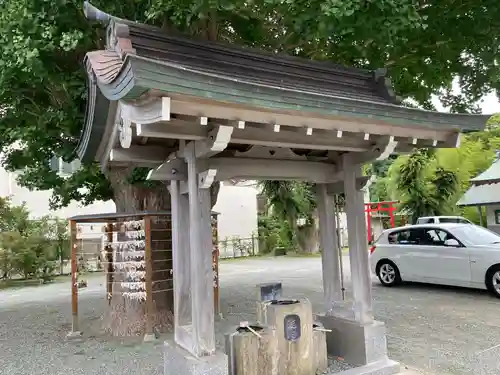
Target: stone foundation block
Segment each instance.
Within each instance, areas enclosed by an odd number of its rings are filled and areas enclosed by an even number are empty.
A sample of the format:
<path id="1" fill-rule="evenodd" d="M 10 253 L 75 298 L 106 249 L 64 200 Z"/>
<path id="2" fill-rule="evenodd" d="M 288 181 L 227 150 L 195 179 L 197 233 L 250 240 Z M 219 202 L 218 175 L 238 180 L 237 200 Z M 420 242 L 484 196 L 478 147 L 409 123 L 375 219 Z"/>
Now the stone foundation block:
<path id="1" fill-rule="evenodd" d="M 400 374 L 400 363 L 387 359 L 376 362 L 343 371 L 328 375 L 393 375 Z"/>
<path id="2" fill-rule="evenodd" d="M 193 356 L 188 352 L 175 344 L 175 343 L 166 341 L 164 345 L 164 375 L 228 375 L 228 358 L 224 353 L 218 352 L 211 356 L 197 358 Z"/>
<path id="3" fill-rule="evenodd" d="M 324 326 L 328 330 L 332 331 L 327 333 L 327 350 L 330 355 L 343 358 L 347 362 L 353 365 L 361 366 L 376 362 L 387 360 L 387 348 L 385 324 L 378 321 L 364 325 L 349 319 L 334 316 L 318 315 L 318 319 Z"/>

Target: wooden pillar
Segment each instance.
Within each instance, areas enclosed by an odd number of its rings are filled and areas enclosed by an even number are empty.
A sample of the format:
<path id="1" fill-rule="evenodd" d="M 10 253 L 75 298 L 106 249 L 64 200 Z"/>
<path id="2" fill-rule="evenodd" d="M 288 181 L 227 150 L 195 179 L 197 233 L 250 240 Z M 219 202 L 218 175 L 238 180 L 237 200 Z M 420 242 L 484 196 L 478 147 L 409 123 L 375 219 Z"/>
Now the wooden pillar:
<path id="1" fill-rule="evenodd" d="M 213 278 L 214 300 L 214 314 L 216 315 L 220 315 L 221 311 L 220 310 L 220 306 L 219 283 L 219 254 L 218 247 L 216 244 L 215 247 L 213 251 L 212 252 L 212 260 Z"/>
<path id="2" fill-rule="evenodd" d="M 349 253 L 354 303 L 353 307 L 355 319 L 362 324 L 373 322 L 371 282 L 371 276 L 369 266 L 368 246 L 363 192 L 356 188 L 356 177 L 361 174 L 361 170 L 360 166 L 349 164 L 345 158 L 343 159 L 344 177 L 344 189 L 346 197 L 346 207 L 348 231 Z"/>
<path id="3" fill-rule="evenodd" d="M 213 284 L 214 292 L 214 315 L 221 315 L 220 305 L 219 284 L 219 252 L 218 241 L 217 222 L 217 218 L 213 217 L 211 221 L 212 229 L 212 242 L 213 246 L 212 255 Z"/>
<path id="4" fill-rule="evenodd" d="M 151 216 L 145 216 L 144 219 L 145 247 L 145 263 L 146 273 L 145 277 L 146 297 L 146 330 L 144 340 L 147 341 L 155 339 L 153 328 L 153 316 L 154 312 L 153 297 L 153 265 L 151 239 L 152 235 L 151 226 Z"/>
<path id="5" fill-rule="evenodd" d="M 194 354 L 194 347 L 192 333 L 193 320 L 192 317 L 192 303 L 191 262 L 190 234 L 189 213 L 189 201 L 187 196 L 180 193 L 179 184 L 178 180 L 172 180 L 170 184 L 172 223 L 172 243 L 174 294 L 174 332 L 175 342 L 189 352 Z"/>
<path id="6" fill-rule="evenodd" d="M 210 189 L 199 189 L 198 182 L 198 173 L 194 145 L 185 148 L 185 154 L 187 165 L 188 179 L 190 238 L 191 262 L 191 273 L 192 315 L 193 325 L 192 329 L 194 354 L 198 356 L 209 355 L 215 353 L 215 343 L 213 279 L 211 252 L 212 244 L 210 194 Z"/>
<path id="7" fill-rule="evenodd" d="M 322 251 L 322 268 L 323 288 L 325 301 L 325 305 L 327 312 L 331 312 L 337 302 L 342 301 L 341 275 L 339 258 L 340 256 L 340 250 L 338 244 L 337 232 L 335 216 L 335 208 L 331 197 L 327 195 L 327 188 L 326 184 L 316 184 L 316 192 L 318 205 L 320 244 Z"/>
<path id="8" fill-rule="evenodd" d="M 112 223 L 108 223 L 106 228 L 107 234 L 107 242 L 105 255 L 106 263 L 105 262 L 106 268 L 106 278 L 107 282 L 106 287 L 106 292 L 107 292 L 106 296 L 110 304 L 111 300 L 113 291 L 113 271 L 114 273 L 113 264 L 113 253 L 111 245 L 113 241 L 113 231 L 114 227 Z"/>
<path id="9" fill-rule="evenodd" d="M 69 223 L 70 236 L 71 256 L 71 278 L 72 312 L 72 327 L 71 331 L 68 335 L 68 337 L 81 336 L 79 325 L 78 312 L 78 260 L 77 258 L 78 254 L 77 231 L 77 225 L 76 221 L 71 220 Z"/>

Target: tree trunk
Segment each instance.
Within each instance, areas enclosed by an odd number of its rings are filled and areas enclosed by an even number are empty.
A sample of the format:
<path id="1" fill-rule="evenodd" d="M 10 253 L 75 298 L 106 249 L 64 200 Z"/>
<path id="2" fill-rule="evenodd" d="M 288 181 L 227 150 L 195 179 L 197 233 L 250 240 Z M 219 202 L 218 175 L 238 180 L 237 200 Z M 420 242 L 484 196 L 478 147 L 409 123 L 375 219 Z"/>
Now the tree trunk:
<path id="1" fill-rule="evenodd" d="M 153 300 L 154 304 L 153 325 L 159 332 L 170 331 L 173 327 L 173 281 L 171 216 L 164 217 L 153 217 L 151 224 L 152 231 L 151 240 L 153 279 Z M 168 182 L 148 182 L 149 186 L 144 183 L 132 185 L 127 182 L 133 170 L 132 166 L 126 168 L 113 168 L 108 171 L 108 177 L 114 192 L 114 201 L 118 213 L 134 213 L 143 211 L 158 212 L 170 211 L 171 207 L 170 196 L 168 189 Z M 106 330 L 117 336 L 126 336 L 145 335 L 145 302 L 133 300 L 123 297 L 120 282 L 123 278 L 123 274 L 116 273 L 113 282 L 113 293 L 110 303 L 110 309 L 108 317 L 104 321 Z M 215 204 L 220 184 L 214 184 L 212 188 L 212 206 Z"/>
<path id="2" fill-rule="evenodd" d="M 59 274 L 62 275 L 64 274 L 64 260 L 62 256 L 62 255 L 60 255 L 59 260 Z M 60 253 L 62 254 L 62 252 Z"/>
<path id="3" fill-rule="evenodd" d="M 313 215 L 311 223 L 304 226 L 298 227 L 296 232 L 297 234 L 297 240 L 300 252 L 305 253 L 315 253 L 319 251 L 319 236 L 318 217 L 316 211 Z"/>
<path id="4" fill-rule="evenodd" d="M 301 227 L 297 229 L 297 240 L 299 247 L 299 251 L 302 253 L 313 253 L 318 252 L 319 248 L 318 243 L 318 231 L 315 225 L 307 225 Z"/>

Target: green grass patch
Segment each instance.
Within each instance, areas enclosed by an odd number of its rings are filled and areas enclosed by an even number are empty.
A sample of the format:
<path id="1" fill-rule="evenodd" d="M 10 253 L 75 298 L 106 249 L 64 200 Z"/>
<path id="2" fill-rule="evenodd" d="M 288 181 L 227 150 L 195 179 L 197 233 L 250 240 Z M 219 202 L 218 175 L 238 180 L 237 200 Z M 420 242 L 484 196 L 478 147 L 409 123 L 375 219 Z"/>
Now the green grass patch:
<path id="1" fill-rule="evenodd" d="M 253 255 L 251 256 L 245 256 L 235 257 L 221 258 L 220 257 L 219 262 L 232 262 L 243 261 L 251 259 L 258 259 L 262 258 L 269 257 L 269 255 Z"/>
<path id="2" fill-rule="evenodd" d="M 66 282 L 71 280 L 71 275 L 63 275 L 61 276 L 57 276 L 51 281 L 44 283 L 39 279 L 18 279 L 4 280 L 0 281 L 0 290 L 11 289 L 17 289 L 27 287 L 31 287 L 45 285 L 49 284 L 54 283 Z"/>
<path id="3" fill-rule="evenodd" d="M 55 283 L 63 283 L 71 281 L 71 275 L 68 274 L 64 275 L 59 275 L 55 276 L 53 280 L 43 283 L 38 279 L 25 279 L 15 278 L 8 280 L 0 280 L 0 290 L 11 289 L 16 289 L 28 287 L 34 287 L 43 285 L 47 285 Z M 79 275 L 79 279 L 83 279 L 83 280 L 100 276 L 102 276 L 106 273 L 99 271 L 95 272 L 89 272 Z"/>
<path id="4" fill-rule="evenodd" d="M 319 258 L 321 257 L 321 253 L 304 253 L 291 252 L 287 253 L 286 257 L 297 258 Z"/>
<path id="5" fill-rule="evenodd" d="M 298 258 L 319 258 L 321 257 L 321 253 L 304 253 L 290 252 L 285 256 L 289 257 Z M 347 248 L 342 248 L 342 254 L 345 255 L 349 253 L 349 249 Z"/>

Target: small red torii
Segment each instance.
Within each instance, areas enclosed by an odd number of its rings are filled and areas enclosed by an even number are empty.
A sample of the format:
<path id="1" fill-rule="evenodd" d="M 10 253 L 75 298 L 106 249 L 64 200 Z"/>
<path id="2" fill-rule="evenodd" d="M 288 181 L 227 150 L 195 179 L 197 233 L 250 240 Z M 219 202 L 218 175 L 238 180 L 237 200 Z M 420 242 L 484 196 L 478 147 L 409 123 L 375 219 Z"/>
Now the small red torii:
<path id="1" fill-rule="evenodd" d="M 373 242 L 372 234 L 371 221 L 371 212 L 388 212 L 389 214 L 391 228 L 395 228 L 395 219 L 394 212 L 398 210 L 394 205 L 400 203 L 397 201 L 383 201 L 379 202 L 373 202 L 365 203 L 365 209 L 367 224 L 367 235 L 369 243 Z"/>

